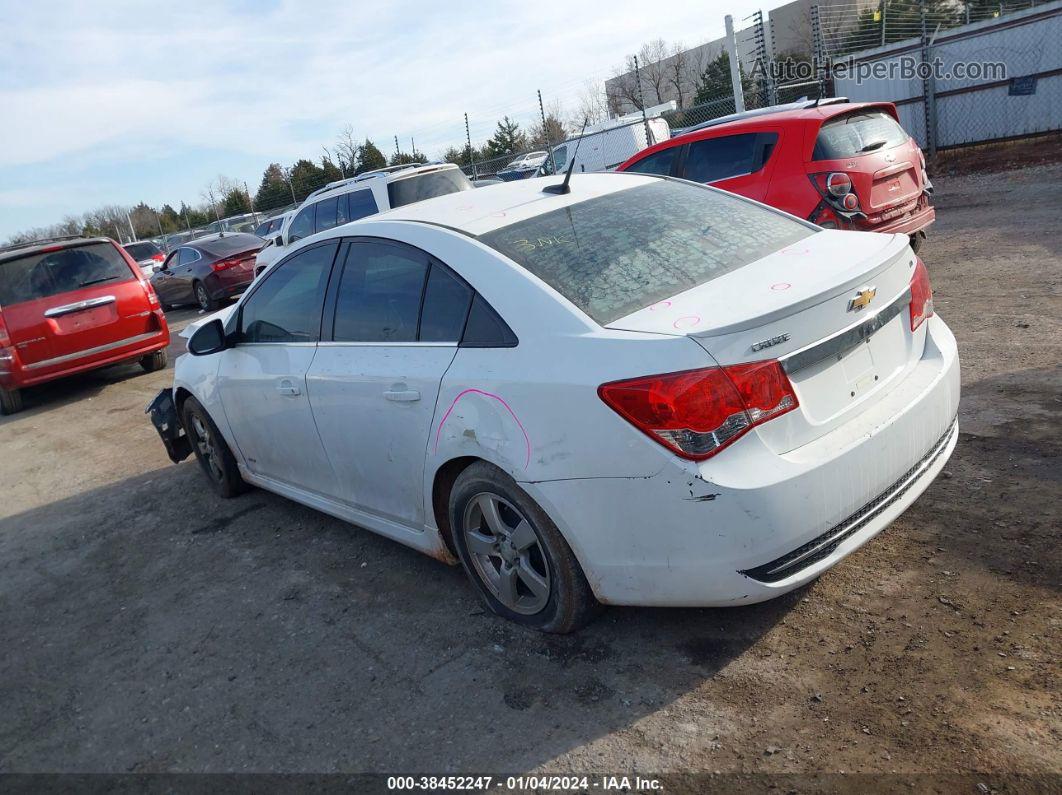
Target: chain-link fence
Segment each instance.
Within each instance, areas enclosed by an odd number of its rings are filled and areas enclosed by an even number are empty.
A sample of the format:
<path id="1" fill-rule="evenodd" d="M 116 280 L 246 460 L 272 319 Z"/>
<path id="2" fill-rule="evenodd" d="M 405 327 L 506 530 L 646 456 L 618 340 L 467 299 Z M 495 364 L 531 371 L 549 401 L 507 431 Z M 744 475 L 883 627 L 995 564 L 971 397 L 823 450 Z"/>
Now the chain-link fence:
<path id="1" fill-rule="evenodd" d="M 1062 2 L 982 4 L 938 4 L 923 0 L 912 4 L 888 2 L 878 7 L 877 18 L 863 11 L 858 19 L 867 29 L 836 32 L 831 39 L 824 31 L 823 44 L 829 58 L 832 82 L 837 94 L 855 101 L 889 101 L 895 103 L 903 126 L 931 157 L 941 148 L 1023 137 L 1062 129 Z M 919 22 L 903 22 L 900 11 L 914 5 Z M 869 40 L 876 42 L 870 49 L 851 49 Z M 877 38 L 866 36 L 876 30 Z"/>

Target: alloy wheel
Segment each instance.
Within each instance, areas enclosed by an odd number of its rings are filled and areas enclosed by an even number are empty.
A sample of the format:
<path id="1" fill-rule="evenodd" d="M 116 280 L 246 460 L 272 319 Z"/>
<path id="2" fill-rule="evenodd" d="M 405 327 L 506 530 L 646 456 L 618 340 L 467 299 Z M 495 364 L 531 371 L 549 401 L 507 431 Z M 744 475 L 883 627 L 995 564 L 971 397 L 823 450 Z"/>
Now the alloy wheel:
<path id="1" fill-rule="evenodd" d="M 207 425 L 198 413 L 191 413 L 191 423 L 195 438 L 195 444 L 201 460 L 206 466 L 209 476 L 220 483 L 224 477 L 224 470 L 217 458 L 218 454 L 213 441 L 212 435 Z"/>
<path id="2" fill-rule="evenodd" d="M 528 521 L 514 505 L 499 495 L 487 491 L 471 497 L 464 510 L 463 535 L 473 567 L 480 579 L 490 591 L 506 608 L 521 614 L 530 615 L 540 612 L 548 603 L 551 592 L 551 579 L 545 551 L 537 534 Z"/>
<path id="3" fill-rule="evenodd" d="M 209 309 L 210 300 L 205 288 L 202 284 L 196 284 L 196 298 L 201 308 L 205 310 Z"/>

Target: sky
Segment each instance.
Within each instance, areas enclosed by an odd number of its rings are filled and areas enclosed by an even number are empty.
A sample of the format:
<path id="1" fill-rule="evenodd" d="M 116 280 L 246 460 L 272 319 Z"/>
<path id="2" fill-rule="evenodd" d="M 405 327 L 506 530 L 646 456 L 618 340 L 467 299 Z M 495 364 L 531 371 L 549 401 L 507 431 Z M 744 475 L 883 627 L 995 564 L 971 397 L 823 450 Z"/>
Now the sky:
<path id="1" fill-rule="evenodd" d="M 766 11 L 781 3 L 747 4 L 724 0 L 679 0 L 657 14 L 645 0 L 445 2 L 359 2 L 355 0 L 217 0 L 213 2 L 130 0 L 0 0 L 0 241 L 23 229 L 51 224 L 105 204 L 201 204 L 205 186 L 219 175 L 245 181 L 253 194 L 269 162 L 289 165 L 300 156 L 318 160 L 349 123 L 358 139 L 371 138 L 385 154 L 393 153 L 395 134 L 406 152 L 411 138 L 431 158 L 464 141 L 464 112 L 469 114 L 473 144 L 483 143 L 505 113 L 527 125 L 538 116 L 537 88 L 547 103 L 571 107 L 588 80 L 601 82 L 646 40 L 661 38 L 692 46 L 723 36 L 725 13 L 734 14 L 736 27 L 759 7 Z"/>

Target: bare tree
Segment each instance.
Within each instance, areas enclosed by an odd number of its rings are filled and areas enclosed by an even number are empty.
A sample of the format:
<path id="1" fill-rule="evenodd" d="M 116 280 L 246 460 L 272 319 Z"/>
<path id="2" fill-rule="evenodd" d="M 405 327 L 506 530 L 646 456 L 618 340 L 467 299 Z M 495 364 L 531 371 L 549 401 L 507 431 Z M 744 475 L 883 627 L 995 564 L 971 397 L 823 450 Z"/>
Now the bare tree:
<path id="1" fill-rule="evenodd" d="M 610 116 L 604 86 L 599 82 L 587 80 L 577 97 L 575 109 L 570 114 L 568 118 L 568 127 L 574 130 L 581 129 L 584 122 L 591 125 L 604 121 Z"/>
<path id="2" fill-rule="evenodd" d="M 355 172 L 359 148 L 359 143 L 355 138 L 352 125 L 348 125 L 339 133 L 334 149 L 341 171 L 345 174 Z"/>
<path id="3" fill-rule="evenodd" d="M 698 73 L 693 64 L 694 60 L 681 42 L 674 42 L 670 48 L 670 54 L 664 62 L 667 78 L 667 85 L 675 92 L 678 108 L 681 109 L 685 107 L 687 97 L 691 97 L 694 92 Z"/>
<path id="4" fill-rule="evenodd" d="M 659 104 L 665 101 L 664 97 L 666 92 L 669 71 L 665 62 L 670 53 L 667 43 L 662 39 L 654 39 L 642 45 L 638 53 L 640 76 L 642 83 L 642 91 L 645 102 L 649 105 Z M 633 59 L 630 59 L 630 68 L 633 69 Z"/>

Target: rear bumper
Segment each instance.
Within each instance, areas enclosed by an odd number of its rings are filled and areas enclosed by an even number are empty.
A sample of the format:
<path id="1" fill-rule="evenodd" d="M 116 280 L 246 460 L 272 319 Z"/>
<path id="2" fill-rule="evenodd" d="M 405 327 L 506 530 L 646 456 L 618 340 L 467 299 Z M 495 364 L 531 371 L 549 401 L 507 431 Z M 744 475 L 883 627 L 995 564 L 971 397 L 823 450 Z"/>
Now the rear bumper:
<path id="1" fill-rule="evenodd" d="M 254 267 L 248 270 L 237 273 L 226 274 L 224 278 L 217 274 L 213 273 L 204 280 L 211 297 L 215 299 L 229 298 L 243 293 L 254 280 Z"/>
<path id="2" fill-rule="evenodd" d="M 932 206 L 928 206 L 918 212 L 875 225 L 860 227 L 865 231 L 871 231 L 883 233 L 896 233 L 912 235 L 924 230 L 935 221 L 935 211 Z"/>
<path id="3" fill-rule="evenodd" d="M 139 358 L 167 347 L 170 342 L 169 330 L 162 310 L 153 310 L 159 326 L 159 330 L 116 341 L 75 353 L 26 365 L 18 364 L 7 372 L 0 372 L 0 386 L 7 389 L 22 388 Z"/>
<path id="4" fill-rule="evenodd" d="M 928 322 L 925 354 L 901 384 L 856 419 L 810 443 L 785 454 L 775 454 L 752 432 L 719 457 L 697 464 L 675 458 L 658 474 L 647 479 L 606 478 L 521 484 L 543 505 L 568 539 L 600 601 L 613 604 L 676 606 L 721 606 L 765 601 L 809 582 L 864 544 L 901 514 L 928 487 L 946 463 L 957 441 L 956 417 L 959 397 L 959 364 L 954 337 L 938 316 Z"/>

